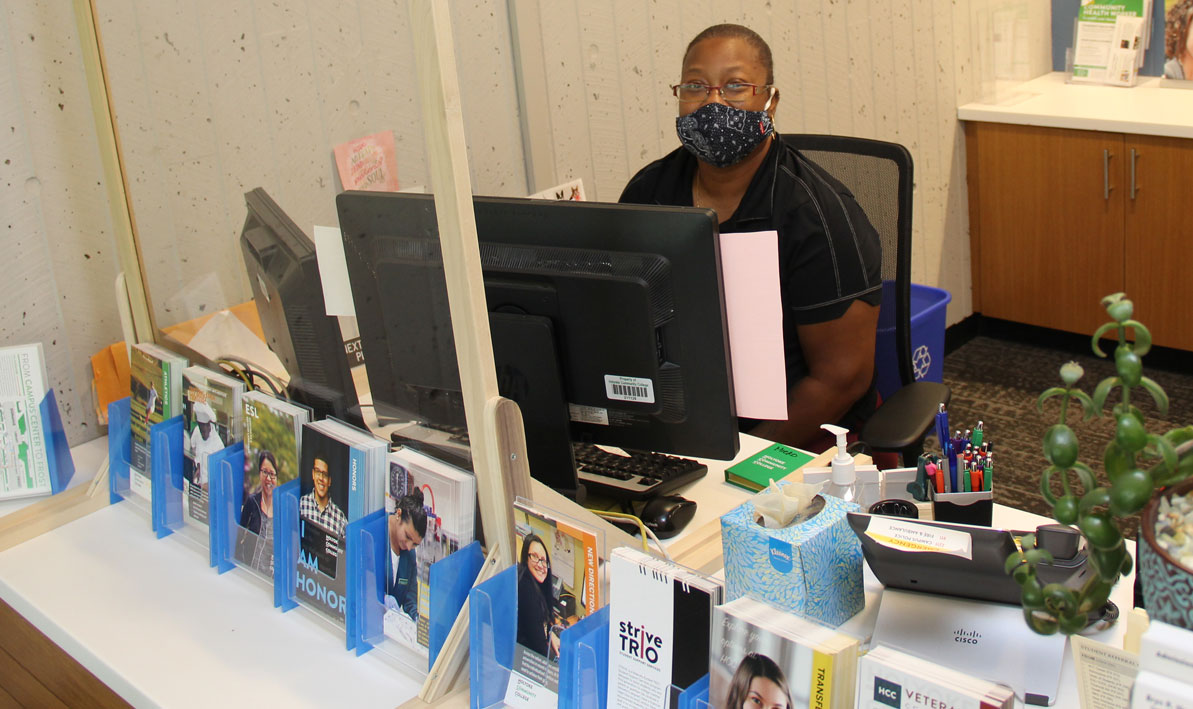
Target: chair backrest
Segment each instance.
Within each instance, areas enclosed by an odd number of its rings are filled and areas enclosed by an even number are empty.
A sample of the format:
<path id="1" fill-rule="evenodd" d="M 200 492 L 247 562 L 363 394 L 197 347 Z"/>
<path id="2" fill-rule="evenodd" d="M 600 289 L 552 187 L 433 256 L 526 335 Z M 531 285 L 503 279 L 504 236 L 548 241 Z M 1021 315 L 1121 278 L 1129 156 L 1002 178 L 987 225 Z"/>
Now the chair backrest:
<path id="1" fill-rule="evenodd" d="M 882 277 L 884 282 L 883 309 L 893 308 L 894 339 L 899 379 L 903 386 L 915 381 L 912 363 L 910 308 L 913 165 L 910 153 L 900 144 L 854 137 L 805 134 L 783 134 L 783 140 L 821 167 L 850 190 L 876 230 L 882 242 Z"/>

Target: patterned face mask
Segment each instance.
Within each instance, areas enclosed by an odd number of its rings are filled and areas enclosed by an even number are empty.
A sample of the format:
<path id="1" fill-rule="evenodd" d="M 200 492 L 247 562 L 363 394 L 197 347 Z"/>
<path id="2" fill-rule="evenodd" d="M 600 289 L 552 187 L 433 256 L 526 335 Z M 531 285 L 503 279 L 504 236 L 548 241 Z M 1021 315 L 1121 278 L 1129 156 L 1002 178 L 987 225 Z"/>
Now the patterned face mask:
<path id="1" fill-rule="evenodd" d="M 774 132 L 772 120 L 766 110 L 770 104 L 769 98 L 763 111 L 750 111 L 719 103 L 707 103 L 692 113 L 677 117 L 676 124 L 678 137 L 685 148 L 702 161 L 718 167 L 725 167 L 738 163 L 753 151 L 762 140 Z"/>

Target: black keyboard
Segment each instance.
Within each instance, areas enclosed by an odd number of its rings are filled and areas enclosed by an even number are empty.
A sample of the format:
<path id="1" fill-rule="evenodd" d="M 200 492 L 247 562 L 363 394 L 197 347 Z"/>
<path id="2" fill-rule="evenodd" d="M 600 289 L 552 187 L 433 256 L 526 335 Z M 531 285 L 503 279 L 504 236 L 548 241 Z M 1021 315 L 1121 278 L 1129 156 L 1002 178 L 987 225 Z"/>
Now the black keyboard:
<path id="1" fill-rule="evenodd" d="M 637 451 L 626 451 L 629 455 L 620 455 L 589 444 L 573 443 L 574 455 L 579 482 L 585 486 L 588 494 L 624 500 L 641 500 L 668 493 L 676 489 L 701 478 L 707 473 L 707 467 L 698 461 L 662 454 Z"/>

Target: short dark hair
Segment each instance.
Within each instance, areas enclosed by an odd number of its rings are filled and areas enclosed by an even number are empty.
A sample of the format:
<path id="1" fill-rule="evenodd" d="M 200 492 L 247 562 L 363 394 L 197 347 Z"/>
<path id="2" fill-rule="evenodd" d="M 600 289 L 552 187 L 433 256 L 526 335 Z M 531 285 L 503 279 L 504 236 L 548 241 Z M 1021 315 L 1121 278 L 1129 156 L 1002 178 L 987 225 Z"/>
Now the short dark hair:
<path id="1" fill-rule="evenodd" d="M 783 693 L 787 702 L 786 706 L 790 708 L 792 704 L 790 693 L 784 674 L 777 664 L 767 656 L 756 653 L 747 653 L 739 664 L 732 678 L 726 703 L 726 707 L 741 707 L 748 696 L 750 686 L 754 678 L 761 677 L 769 680 L 775 683 Z"/>
<path id="2" fill-rule="evenodd" d="M 1165 41 L 1166 57 L 1179 59 L 1184 51 L 1190 29 L 1191 19 L 1193 19 L 1193 0 L 1181 0 L 1169 9 L 1166 20 Z"/>
<path id="3" fill-rule="evenodd" d="M 416 487 L 407 495 L 398 500 L 394 514 L 399 514 L 399 521 L 409 521 L 420 537 L 425 537 L 427 524 L 427 514 L 424 504 L 424 495 L 420 488 Z"/>
<path id="4" fill-rule="evenodd" d="M 720 38 L 738 38 L 750 45 L 758 54 L 759 59 L 766 71 L 766 82 L 771 85 L 774 81 L 774 70 L 772 53 L 768 44 L 759 34 L 745 26 L 734 24 L 717 24 L 709 27 L 702 31 L 691 40 L 684 53 L 684 62 L 694 46 L 705 39 Z"/>

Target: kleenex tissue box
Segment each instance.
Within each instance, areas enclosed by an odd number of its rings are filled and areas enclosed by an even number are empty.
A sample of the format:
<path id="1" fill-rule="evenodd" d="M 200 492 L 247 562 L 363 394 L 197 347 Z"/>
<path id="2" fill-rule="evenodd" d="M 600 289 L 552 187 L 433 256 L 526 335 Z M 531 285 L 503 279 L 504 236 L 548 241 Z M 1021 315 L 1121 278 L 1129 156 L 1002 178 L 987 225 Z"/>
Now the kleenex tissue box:
<path id="1" fill-rule="evenodd" d="M 846 512 L 860 510 L 859 505 L 823 494 L 824 508 L 808 520 L 782 529 L 769 529 L 757 524 L 752 501 L 748 501 L 721 517 L 727 601 L 746 595 L 797 614 L 834 626 L 839 625 L 864 608 L 862 553 L 859 541 L 848 525 Z"/>

